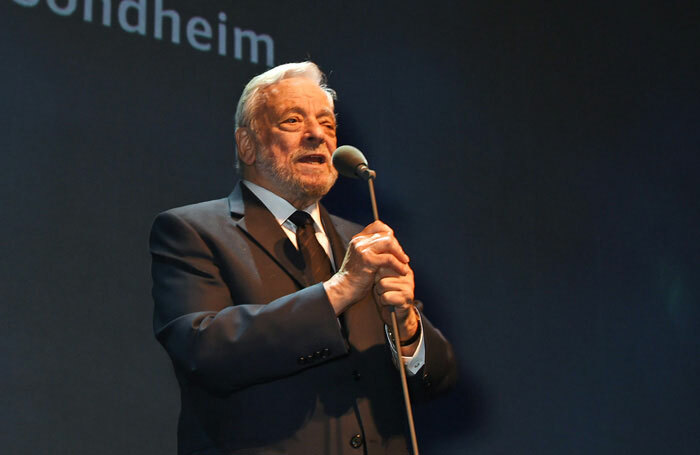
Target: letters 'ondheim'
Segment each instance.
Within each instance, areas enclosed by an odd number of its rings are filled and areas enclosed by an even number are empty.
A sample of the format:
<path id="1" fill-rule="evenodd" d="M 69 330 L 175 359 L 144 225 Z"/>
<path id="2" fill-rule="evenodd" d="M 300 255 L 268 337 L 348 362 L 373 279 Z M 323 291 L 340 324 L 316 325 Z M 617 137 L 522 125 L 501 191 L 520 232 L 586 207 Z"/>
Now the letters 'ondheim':
<path id="1" fill-rule="evenodd" d="M 260 45 L 264 46 L 265 65 L 269 67 L 274 66 L 274 41 L 268 34 L 258 34 L 252 30 L 244 30 L 234 26 L 230 41 L 228 40 L 227 15 L 219 11 L 216 38 L 211 23 L 205 18 L 197 16 L 192 17 L 185 23 L 178 12 L 172 9 L 164 9 L 163 0 L 153 0 L 153 18 L 152 31 L 154 38 L 162 41 L 165 27 L 169 29 L 171 42 L 179 45 L 181 41 L 181 22 L 184 27 L 186 39 L 192 48 L 208 53 L 215 45 L 217 54 L 224 56 L 231 52 L 233 57 L 238 60 L 243 60 L 244 38 L 249 42 L 249 59 L 251 63 L 259 64 L 259 55 Z M 121 0 L 113 9 L 112 0 L 82 0 L 83 19 L 87 22 L 93 22 L 94 9 L 100 8 L 102 25 L 109 27 L 112 25 L 113 13 L 116 12 L 116 20 L 125 32 L 147 35 L 147 16 L 148 0 Z M 78 8 L 78 0 L 46 0 L 47 5 L 51 11 L 60 16 L 71 16 Z M 12 0 L 17 4 L 27 7 L 35 7 L 41 0 Z M 227 44 L 232 43 L 230 52 Z"/>

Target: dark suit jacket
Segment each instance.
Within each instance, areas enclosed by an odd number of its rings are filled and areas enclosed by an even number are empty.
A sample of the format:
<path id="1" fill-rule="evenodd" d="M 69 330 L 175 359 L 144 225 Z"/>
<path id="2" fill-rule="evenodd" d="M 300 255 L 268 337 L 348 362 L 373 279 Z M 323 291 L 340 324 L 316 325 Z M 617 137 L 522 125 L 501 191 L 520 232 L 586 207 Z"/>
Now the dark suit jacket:
<path id="1" fill-rule="evenodd" d="M 352 307 L 343 315 L 345 330 L 340 326 L 321 284 L 309 285 L 295 263 L 299 254 L 269 211 L 250 191 L 239 184 L 229 197 L 166 211 L 155 219 L 151 235 L 155 335 L 172 359 L 181 390 L 181 410 L 178 427 L 178 454 L 406 454 L 408 444 L 399 378 L 386 342 L 383 326 L 370 296 Z M 456 376 L 452 347 L 423 316 L 427 363 L 416 376 L 409 377 L 413 398 L 419 400 L 453 385 Z M 328 214 L 323 208 L 322 219 L 338 265 L 344 256 L 345 244 L 361 227 Z"/>

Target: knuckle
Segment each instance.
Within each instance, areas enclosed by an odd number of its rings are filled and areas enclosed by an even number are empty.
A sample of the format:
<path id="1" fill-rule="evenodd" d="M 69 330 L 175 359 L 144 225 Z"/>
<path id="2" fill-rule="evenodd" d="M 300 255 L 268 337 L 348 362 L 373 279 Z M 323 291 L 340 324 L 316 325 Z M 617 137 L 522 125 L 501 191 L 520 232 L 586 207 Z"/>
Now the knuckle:
<path id="1" fill-rule="evenodd" d="M 391 246 L 398 251 L 401 251 L 402 249 L 402 248 L 398 241 L 395 237 L 391 237 L 390 242 L 391 240 Z"/>

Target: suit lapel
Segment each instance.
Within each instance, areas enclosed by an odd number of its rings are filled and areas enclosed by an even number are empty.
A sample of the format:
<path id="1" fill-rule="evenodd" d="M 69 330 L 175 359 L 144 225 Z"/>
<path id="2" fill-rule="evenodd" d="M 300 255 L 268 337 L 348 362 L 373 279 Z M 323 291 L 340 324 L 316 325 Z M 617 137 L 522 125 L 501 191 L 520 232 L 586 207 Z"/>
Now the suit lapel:
<path id="1" fill-rule="evenodd" d="M 240 182 L 229 197 L 229 205 L 231 212 L 243 215 L 236 223 L 238 227 L 248 234 L 268 255 L 296 281 L 301 288 L 306 287 L 307 282 L 300 267 L 301 256 L 277 222 L 275 218 L 258 198 Z"/>

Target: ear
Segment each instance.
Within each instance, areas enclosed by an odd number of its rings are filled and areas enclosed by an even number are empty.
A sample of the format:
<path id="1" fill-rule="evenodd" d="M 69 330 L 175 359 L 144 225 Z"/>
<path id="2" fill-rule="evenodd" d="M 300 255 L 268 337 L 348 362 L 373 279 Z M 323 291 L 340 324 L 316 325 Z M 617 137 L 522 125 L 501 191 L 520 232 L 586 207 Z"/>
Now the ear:
<path id="1" fill-rule="evenodd" d="M 250 166 L 255 162 L 256 142 L 253 136 L 253 134 L 248 127 L 241 127 L 235 132 L 235 136 L 237 147 L 237 151 L 239 160 L 246 165 Z"/>

